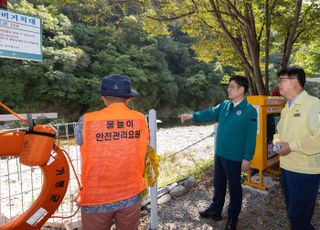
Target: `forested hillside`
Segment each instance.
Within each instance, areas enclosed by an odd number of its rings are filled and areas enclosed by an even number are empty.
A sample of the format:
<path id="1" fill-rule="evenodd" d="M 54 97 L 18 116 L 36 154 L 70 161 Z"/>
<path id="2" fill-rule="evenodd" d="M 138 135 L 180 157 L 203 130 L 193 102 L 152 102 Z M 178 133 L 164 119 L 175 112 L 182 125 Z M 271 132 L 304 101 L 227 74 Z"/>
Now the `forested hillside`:
<path id="1" fill-rule="evenodd" d="M 132 17 L 124 17 L 117 23 L 106 23 L 102 25 L 96 25 L 76 16 L 81 13 L 83 17 L 86 12 L 83 8 L 73 8 L 67 5 L 50 4 L 43 1 L 28 1 L 24 0 L 11 4 L 10 10 L 40 17 L 43 25 L 43 49 L 44 61 L 39 63 L 35 62 L 4 59 L 0 58 L 0 100 L 18 112 L 59 112 L 59 117 L 67 121 L 73 121 L 86 111 L 97 109 L 102 106 L 96 91 L 99 87 L 101 78 L 106 75 L 113 73 L 120 73 L 127 74 L 131 79 L 135 89 L 141 93 L 142 97 L 135 99 L 132 106 L 145 112 L 152 108 L 158 109 L 161 116 L 172 116 L 187 109 L 197 109 L 202 106 L 213 105 L 219 102 L 225 98 L 225 91 L 219 82 L 229 69 L 214 61 L 207 63 L 197 61 L 193 52 L 190 47 L 193 43 L 192 39 L 180 32 L 178 26 L 172 28 L 173 36 L 152 36 L 143 31 L 139 22 Z"/>
<path id="2" fill-rule="evenodd" d="M 204 108 L 218 103 L 226 98 L 225 84 L 231 74 L 240 74 L 248 77 L 252 86 L 251 93 L 268 94 L 276 85 L 275 73 L 284 63 L 299 64 L 306 69 L 309 77 L 319 76 L 319 39 L 317 35 L 319 28 L 319 6 L 315 4 L 302 4 L 300 0 L 295 3 L 287 0 L 275 1 L 257 1 L 234 4 L 227 0 L 226 9 L 210 1 L 186 1 L 179 6 L 178 1 L 161 1 L 161 4 L 153 1 L 63 0 L 9 0 L 8 10 L 42 18 L 42 28 L 43 62 L 20 61 L 0 58 L 0 100 L 19 113 L 46 112 L 58 112 L 61 119 L 65 121 L 75 121 L 83 112 L 99 109 L 102 105 L 96 92 L 103 76 L 113 73 L 127 74 L 131 78 L 134 88 L 141 93 L 142 97 L 135 99 L 131 106 L 146 113 L 151 108 L 158 110 L 160 117 L 172 117 L 182 112 Z M 290 28 L 290 23 L 296 20 L 295 16 L 301 19 L 296 26 L 295 37 L 290 46 L 289 59 L 284 61 L 282 51 L 286 49 Z M 220 19 L 225 21 L 226 31 L 214 16 L 218 10 L 228 12 Z M 248 29 L 253 29 L 257 40 L 255 44 L 246 35 Z M 254 28 L 247 28 L 246 16 L 255 20 Z M 231 38 L 236 39 L 236 43 L 243 48 L 243 54 L 237 52 Z M 256 58 L 250 50 L 250 45 L 256 45 Z M 292 4 L 290 9 L 284 8 L 288 4 Z M 295 5 L 301 9 L 295 13 Z M 245 15 L 249 9 L 251 15 Z"/>

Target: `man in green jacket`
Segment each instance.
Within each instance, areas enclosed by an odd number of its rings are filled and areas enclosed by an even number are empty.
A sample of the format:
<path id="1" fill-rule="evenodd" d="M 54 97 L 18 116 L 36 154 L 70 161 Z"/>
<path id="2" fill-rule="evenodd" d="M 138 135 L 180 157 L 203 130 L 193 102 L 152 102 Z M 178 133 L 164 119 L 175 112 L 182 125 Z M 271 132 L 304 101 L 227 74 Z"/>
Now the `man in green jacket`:
<path id="1" fill-rule="evenodd" d="M 245 172 L 249 170 L 251 161 L 255 151 L 257 127 L 257 112 L 255 108 L 248 103 L 245 96 L 249 87 L 248 79 L 241 76 L 234 76 L 229 79 L 228 95 L 229 99 L 214 107 L 203 111 L 180 115 L 181 122 L 192 119 L 197 122 L 204 122 L 215 121 L 219 122 L 216 139 L 214 166 L 214 194 L 211 205 L 204 211 L 199 213 L 201 218 L 211 218 L 217 221 L 222 219 L 221 215 L 225 200 L 227 182 L 230 195 L 230 203 L 228 209 L 228 219 L 225 230 L 235 230 L 238 222 L 238 216 L 241 210 L 242 202 L 241 172 Z"/>
<path id="2" fill-rule="evenodd" d="M 290 67 L 282 69 L 278 73 L 278 83 L 280 94 L 289 100 L 281 113 L 281 118 L 278 124 L 278 133 L 274 135 L 274 143 L 279 146 L 278 152 L 280 156 L 280 161 L 282 185 L 290 223 L 293 230 L 311 230 L 315 229 L 311 222 L 317 198 L 320 180 L 320 101 L 318 98 L 311 96 L 304 90 L 305 78 L 305 73 L 303 69 L 298 67 Z"/>

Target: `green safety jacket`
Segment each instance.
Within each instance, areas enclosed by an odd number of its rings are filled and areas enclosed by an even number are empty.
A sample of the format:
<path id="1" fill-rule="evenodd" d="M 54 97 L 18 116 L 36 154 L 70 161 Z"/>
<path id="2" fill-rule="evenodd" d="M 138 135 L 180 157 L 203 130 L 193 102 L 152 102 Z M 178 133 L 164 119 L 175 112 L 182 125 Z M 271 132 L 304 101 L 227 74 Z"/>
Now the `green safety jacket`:
<path id="1" fill-rule="evenodd" d="M 193 113 L 193 121 L 200 122 L 205 122 L 216 121 L 219 123 L 216 136 L 215 154 L 229 160 L 240 161 L 244 159 L 249 161 L 252 160 L 255 150 L 256 143 L 257 123 L 257 110 L 245 99 L 234 108 L 231 100 L 226 100 L 213 108 Z"/>

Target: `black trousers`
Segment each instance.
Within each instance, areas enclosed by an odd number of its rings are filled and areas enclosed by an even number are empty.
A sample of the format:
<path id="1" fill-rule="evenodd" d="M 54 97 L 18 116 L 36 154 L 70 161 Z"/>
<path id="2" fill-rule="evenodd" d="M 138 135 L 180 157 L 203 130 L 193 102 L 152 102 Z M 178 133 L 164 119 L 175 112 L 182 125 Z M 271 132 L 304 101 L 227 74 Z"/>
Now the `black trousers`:
<path id="1" fill-rule="evenodd" d="M 289 218 L 291 224 L 292 230 L 311 230 L 315 229 L 311 222 L 316 204 L 318 192 L 320 181 L 320 174 L 306 174 L 294 172 L 283 169 L 281 169 L 282 175 L 281 174 L 283 193 L 284 191 L 286 205 Z"/>
<path id="2" fill-rule="evenodd" d="M 227 183 L 228 187 L 230 196 L 230 201 L 228 209 L 228 218 L 237 218 L 241 210 L 242 202 L 242 197 L 241 174 L 241 169 L 242 161 L 237 161 L 229 160 L 215 155 L 214 164 L 214 195 L 211 204 L 209 208 L 213 210 L 213 211 L 217 213 L 221 213 L 224 205 L 226 193 Z"/>

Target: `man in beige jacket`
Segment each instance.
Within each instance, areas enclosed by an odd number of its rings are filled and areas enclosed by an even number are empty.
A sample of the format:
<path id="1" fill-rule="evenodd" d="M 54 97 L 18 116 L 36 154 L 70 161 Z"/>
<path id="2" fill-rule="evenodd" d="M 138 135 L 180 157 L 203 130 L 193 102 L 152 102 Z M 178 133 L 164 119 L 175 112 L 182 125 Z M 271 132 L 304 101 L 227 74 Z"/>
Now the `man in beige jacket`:
<path id="1" fill-rule="evenodd" d="M 281 118 L 277 127 L 278 133 L 274 135 L 274 143 L 279 147 L 278 152 L 280 156 L 280 165 L 282 173 L 282 185 L 290 223 L 293 230 L 310 230 L 315 229 L 311 222 L 316 202 L 319 187 L 320 175 L 320 101 L 318 98 L 311 96 L 304 90 L 305 78 L 305 73 L 302 68 L 294 67 L 289 67 L 279 71 L 277 75 L 280 94 L 285 97 L 288 101 L 281 114 Z"/>

